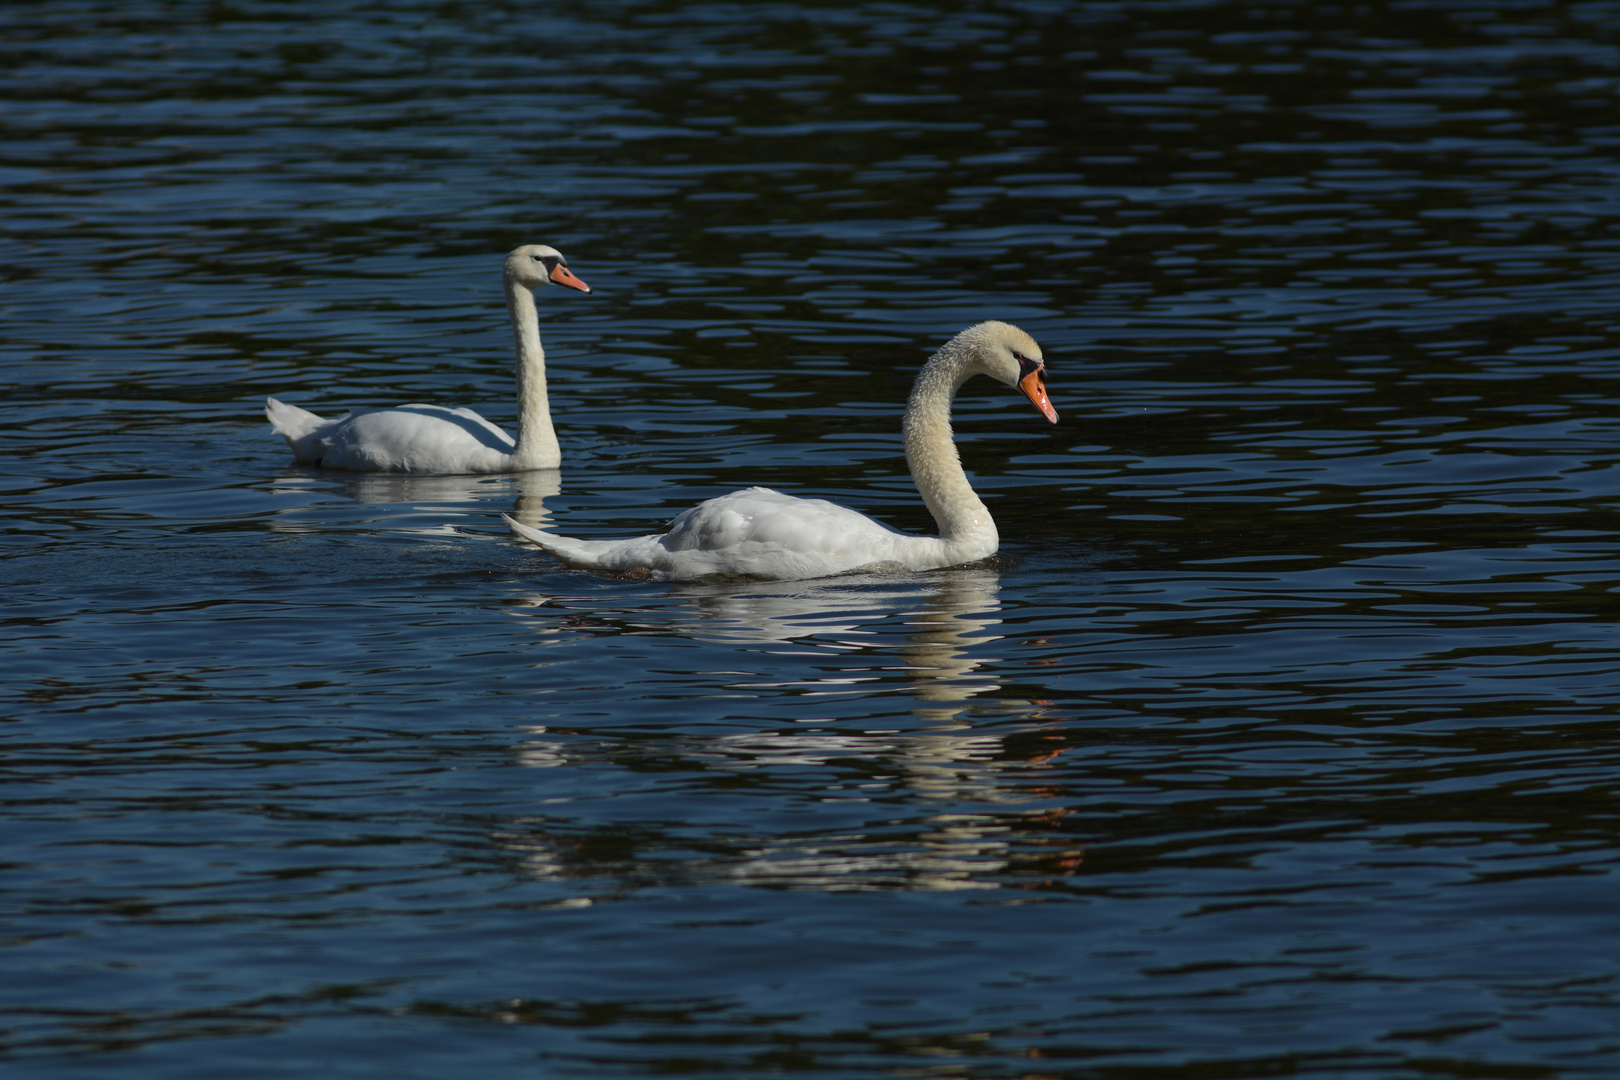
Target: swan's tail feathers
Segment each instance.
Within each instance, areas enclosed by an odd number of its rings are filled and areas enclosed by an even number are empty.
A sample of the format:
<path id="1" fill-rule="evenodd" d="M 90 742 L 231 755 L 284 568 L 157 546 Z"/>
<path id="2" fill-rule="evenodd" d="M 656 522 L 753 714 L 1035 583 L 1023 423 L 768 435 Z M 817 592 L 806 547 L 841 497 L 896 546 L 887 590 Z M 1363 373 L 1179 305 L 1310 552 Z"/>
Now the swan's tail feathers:
<path id="1" fill-rule="evenodd" d="M 524 524 L 503 513 L 502 517 L 515 535 L 532 543 L 571 566 L 588 569 L 621 569 L 619 561 L 611 556 L 625 546 L 623 541 L 603 541 L 583 540 L 556 535 Z"/>
<path id="2" fill-rule="evenodd" d="M 516 535 L 531 542 L 544 549 L 553 537 L 539 529 L 523 524 L 503 512 L 501 517 L 508 525 L 511 531 Z"/>
<path id="3" fill-rule="evenodd" d="M 265 411 L 267 418 L 277 432 L 292 441 L 312 433 L 325 421 L 317 415 L 305 409 L 284 403 L 273 397 L 267 397 Z"/>
<path id="4" fill-rule="evenodd" d="M 321 457 L 323 449 L 322 443 L 323 429 L 329 426 L 331 422 L 305 409 L 279 401 L 272 396 L 266 399 L 265 413 L 274 430 L 284 437 L 298 459 L 305 462 L 316 461 Z"/>

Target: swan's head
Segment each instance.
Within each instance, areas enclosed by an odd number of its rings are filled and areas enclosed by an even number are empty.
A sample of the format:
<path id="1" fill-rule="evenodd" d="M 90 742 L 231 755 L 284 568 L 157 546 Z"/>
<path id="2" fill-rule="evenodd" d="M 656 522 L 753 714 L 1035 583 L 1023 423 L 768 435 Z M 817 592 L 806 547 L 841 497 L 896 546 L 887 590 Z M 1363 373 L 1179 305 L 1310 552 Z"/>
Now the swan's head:
<path id="1" fill-rule="evenodd" d="M 1040 347 L 1029 334 L 1009 323 L 990 321 L 975 325 L 957 335 L 956 342 L 967 349 L 974 359 L 979 370 L 1005 385 L 1017 387 L 1050 422 L 1057 423 L 1058 417 L 1047 395 L 1044 379 L 1046 371 Z"/>
<path id="2" fill-rule="evenodd" d="M 561 253 L 546 245 L 527 245 L 516 248 L 508 256 L 505 263 L 505 274 L 508 280 L 514 280 L 530 289 L 547 284 L 563 285 L 587 293 L 591 292 L 591 288 L 568 269 L 566 259 Z"/>

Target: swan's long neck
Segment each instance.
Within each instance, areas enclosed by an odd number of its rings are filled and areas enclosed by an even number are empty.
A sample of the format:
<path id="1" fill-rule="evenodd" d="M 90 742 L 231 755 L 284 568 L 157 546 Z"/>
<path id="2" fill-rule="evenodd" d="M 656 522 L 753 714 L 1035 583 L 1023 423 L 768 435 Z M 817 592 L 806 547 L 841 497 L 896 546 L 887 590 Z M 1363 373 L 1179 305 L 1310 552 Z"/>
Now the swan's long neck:
<path id="1" fill-rule="evenodd" d="M 950 417 L 951 404 L 959 387 L 975 373 L 969 349 L 954 339 L 932 356 L 916 379 L 904 418 L 903 431 L 908 464 L 917 488 L 937 524 L 941 539 L 954 548 L 962 547 L 964 560 L 988 556 L 996 550 L 999 540 L 996 526 L 986 506 L 974 492 L 962 467 L 953 438 Z"/>
<path id="2" fill-rule="evenodd" d="M 506 299 L 516 341 L 516 375 L 518 398 L 518 429 L 513 457 L 515 467 L 527 469 L 555 467 L 560 464 L 560 449 L 551 419 L 546 377 L 544 352 L 540 340 L 538 318 L 533 290 L 507 275 L 505 282 Z"/>

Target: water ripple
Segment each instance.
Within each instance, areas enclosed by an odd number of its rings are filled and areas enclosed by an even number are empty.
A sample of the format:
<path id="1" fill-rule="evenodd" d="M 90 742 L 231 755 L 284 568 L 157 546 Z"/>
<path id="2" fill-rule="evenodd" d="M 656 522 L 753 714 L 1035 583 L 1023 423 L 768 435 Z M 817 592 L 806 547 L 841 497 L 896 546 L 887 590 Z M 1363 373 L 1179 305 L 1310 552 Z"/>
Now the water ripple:
<path id="1" fill-rule="evenodd" d="M 948 1074 L 1608 1075 L 1617 984 L 1601 941 L 1614 938 L 1617 511 L 1617 20 L 1604 5 L 1359 8 L 1080 4 L 598 4 L 571 10 L 343 0 L 310 11 L 256 0 L 193 7 L 77 0 L 3 13 L 1 545 L 7 897 L 0 1061 L 35 1075 L 279 1075 L 281 1060 L 320 1060 L 329 1076 L 656 1073 Z M 506 536 L 499 512 L 587 537 L 651 532 L 693 501 L 755 482 L 842 502 L 910 531 L 933 527 L 907 476 L 898 424 L 914 369 L 948 334 L 981 317 L 1022 323 L 1049 356 L 1058 427 L 983 380 L 964 386 L 954 418 L 963 459 L 1004 537 L 995 560 L 935 574 L 662 586 L 571 572 Z M 501 251 L 534 240 L 558 245 L 596 292 L 541 306 L 563 470 L 520 477 L 345 477 L 294 466 L 261 418 L 267 392 L 322 411 L 429 399 L 513 420 L 511 344 L 495 273 Z"/>

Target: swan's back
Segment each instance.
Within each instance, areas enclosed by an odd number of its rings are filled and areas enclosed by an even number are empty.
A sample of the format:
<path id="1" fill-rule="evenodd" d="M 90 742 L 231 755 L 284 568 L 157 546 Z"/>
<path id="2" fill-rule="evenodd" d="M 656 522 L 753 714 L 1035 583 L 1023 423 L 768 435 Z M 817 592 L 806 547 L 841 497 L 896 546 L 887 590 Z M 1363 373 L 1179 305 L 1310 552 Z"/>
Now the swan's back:
<path id="1" fill-rule="evenodd" d="M 941 543 L 935 538 L 907 536 L 855 511 L 824 500 L 798 498 L 756 486 L 703 502 L 675 517 L 666 533 L 614 541 L 589 541 L 556 536 L 509 521 L 515 532 L 569 563 L 585 569 L 644 572 L 654 580 L 687 580 L 722 575 L 791 580 L 819 577 L 893 564 L 908 565 L 919 557 L 918 545 L 927 546 L 931 558 Z"/>
<path id="2" fill-rule="evenodd" d="M 825 500 L 792 497 L 764 487 L 752 487 L 706 501 L 676 516 L 663 538 L 665 547 L 672 551 L 719 550 L 750 543 L 768 545 L 792 552 L 830 552 L 902 535 L 861 514 Z"/>
<path id="3" fill-rule="evenodd" d="M 284 436 L 300 462 L 322 467 L 358 471 L 450 474 L 506 471 L 515 445 L 510 435 L 469 408 L 411 404 L 389 409 L 361 409 L 330 420 L 270 397 L 265 411 L 275 430 Z"/>

